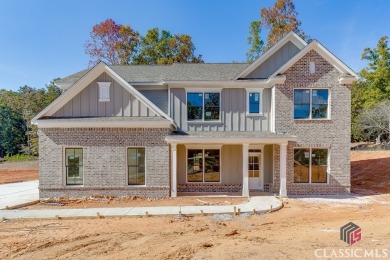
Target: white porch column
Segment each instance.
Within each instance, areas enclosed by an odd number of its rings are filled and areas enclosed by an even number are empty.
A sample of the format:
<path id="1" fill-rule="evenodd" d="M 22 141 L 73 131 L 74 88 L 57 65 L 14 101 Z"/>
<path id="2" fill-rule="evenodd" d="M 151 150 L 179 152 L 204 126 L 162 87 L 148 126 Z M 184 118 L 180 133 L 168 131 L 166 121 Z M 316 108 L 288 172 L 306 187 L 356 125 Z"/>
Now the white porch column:
<path id="1" fill-rule="evenodd" d="M 242 159 L 243 167 L 242 166 L 243 175 L 242 192 L 242 196 L 249 197 L 249 184 L 248 165 L 248 158 L 249 144 L 243 144 L 243 153 L 242 151 L 243 157 L 243 161 Z"/>
<path id="2" fill-rule="evenodd" d="M 171 197 L 177 197 L 177 145 L 175 144 L 171 144 L 171 173 L 172 171 L 171 180 Z"/>
<path id="3" fill-rule="evenodd" d="M 287 168 L 286 170 L 287 164 L 287 143 L 281 143 L 280 146 L 280 194 L 278 194 L 282 197 L 287 197 L 286 176 L 286 174 Z"/>

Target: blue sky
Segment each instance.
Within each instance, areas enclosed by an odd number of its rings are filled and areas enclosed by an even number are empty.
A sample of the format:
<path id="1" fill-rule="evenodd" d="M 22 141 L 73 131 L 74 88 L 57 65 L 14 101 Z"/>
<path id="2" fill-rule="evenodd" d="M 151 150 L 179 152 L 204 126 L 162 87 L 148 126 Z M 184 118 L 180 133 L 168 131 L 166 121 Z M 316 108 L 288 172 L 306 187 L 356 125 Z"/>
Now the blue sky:
<path id="1" fill-rule="evenodd" d="M 157 27 L 168 30 L 172 33 L 186 33 L 191 35 L 197 49 L 196 54 L 202 54 L 205 62 L 220 62 L 245 61 L 245 54 L 248 49 L 247 40 L 249 22 L 259 18 L 259 12 L 262 7 L 271 7 L 275 0 L 131 0 L 127 1 L 75 0 L 58 1 L 40 0 L 29 1 L 11 0 L 0 0 L 0 88 L 16 90 L 23 85 L 41 88 L 56 77 L 63 77 L 88 67 L 88 57 L 84 52 L 84 44 L 88 39 L 92 27 L 108 18 L 114 19 L 117 23 L 129 24 L 143 35 L 149 28 Z M 390 34 L 390 0 L 312 0 L 295 0 L 294 2 L 305 33 L 318 40 L 354 70 L 358 71 L 366 65 L 360 58 L 364 47 L 374 47 L 381 36 Z"/>

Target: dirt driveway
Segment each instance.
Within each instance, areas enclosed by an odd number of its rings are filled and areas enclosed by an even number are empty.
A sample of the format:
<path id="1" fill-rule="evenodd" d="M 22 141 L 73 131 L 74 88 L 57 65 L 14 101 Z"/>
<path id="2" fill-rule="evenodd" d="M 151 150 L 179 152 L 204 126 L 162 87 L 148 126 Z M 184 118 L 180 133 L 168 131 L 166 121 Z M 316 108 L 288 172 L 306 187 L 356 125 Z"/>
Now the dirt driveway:
<path id="1" fill-rule="evenodd" d="M 374 154 L 362 152 L 355 155 L 353 151 L 352 156 L 352 188 L 363 195 L 358 199 L 345 200 L 307 199 L 285 199 L 285 208 L 274 213 L 247 217 L 237 217 L 233 220 L 228 220 L 229 216 L 199 217 L 101 218 L 92 219 L 42 220 L 6 222 L 0 223 L 0 258 L 35 259 L 200 259 L 315 259 L 319 255 L 321 259 L 329 259 L 332 250 L 359 249 L 376 249 L 379 254 L 386 248 L 390 257 L 390 228 L 389 224 L 390 194 L 384 193 L 383 186 L 376 184 L 389 181 L 390 176 L 382 173 L 385 167 L 379 166 L 390 157 L 390 152 Z M 339 239 L 339 227 L 351 221 L 362 227 L 362 240 L 351 247 Z M 362 160 L 366 162 L 362 165 L 372 170 L 358 172 Z M 369 180 L 373 180 L 372 185 L 358 185 L 362 182 L 370 183 Z"/>
<path id="2" fill-rule="evenodd" d="M 38 180 L 39 177 L 38 160 L 33 161 L 17 162 L 6 162 L 0 163 L 0 184 L 9 183 L 13 183 L 27 181 Z"/>

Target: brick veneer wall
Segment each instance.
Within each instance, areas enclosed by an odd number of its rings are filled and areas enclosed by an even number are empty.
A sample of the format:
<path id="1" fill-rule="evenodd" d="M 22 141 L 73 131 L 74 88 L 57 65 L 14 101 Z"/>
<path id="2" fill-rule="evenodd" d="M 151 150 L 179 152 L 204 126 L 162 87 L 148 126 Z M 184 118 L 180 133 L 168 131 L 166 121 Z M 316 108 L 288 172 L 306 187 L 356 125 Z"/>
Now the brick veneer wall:
<path id="1" fill-rule="evenodd" d="M 282 85 L 276 85 L 276 91 L 275 128 L 276 132 L 283 132 L 298 136 L 297 142 L 289 142 L 287 149 L 288 158 L 287 161 L 287 192 L 289 195 L 300 194 L 316 194 L 320 195 L 331 194 L 345 194 L 350 192 L 350 115 L 351 111 L 350 106 L 350 86 L 338 84 L 338 80 L 341 75 L 340 72 L 313 50 L 312 50 L 286 71 L 286 82 Z M 318 147 L 329 148 L 330 164 L 330 172 L 328 184 L 295 184 L 293 181 L 293 169 L 294 165 L 293 154 L 294 147 Z M 330 88 L 330 109 L 331 115 L 329 120 L 294 120 L 294 115 L 293 94 L 294 88 Z M 279 149 L 277 148 L 274 153 L 275 167 L 275 175 L 276 179 L 271 191 L 278 191 L 279 175 Z M 313 75 L 309 73 L 309 61 L 315 61 L 316 67 L 316 71 Z"/>
<path id="2" fill-rule="evenodd" d="M 40 198 L 69 197 L 85 197 L 95 195 L 120 196 L 129 196 L 133 195 L 155 197 L 169 197 L 169 147 L 164 138 L 170 133 L 170 129 L 161 128 L 153 129 L 106 128 L 49 128 L 39 129 L 40 177 Z M 145 147 L 146 159 L 146 186 L 127 186 L 127 147 Z M 65 168 L 65 147 L 83 147 L 83 162 L 84 186 L 67 186 Z"/>

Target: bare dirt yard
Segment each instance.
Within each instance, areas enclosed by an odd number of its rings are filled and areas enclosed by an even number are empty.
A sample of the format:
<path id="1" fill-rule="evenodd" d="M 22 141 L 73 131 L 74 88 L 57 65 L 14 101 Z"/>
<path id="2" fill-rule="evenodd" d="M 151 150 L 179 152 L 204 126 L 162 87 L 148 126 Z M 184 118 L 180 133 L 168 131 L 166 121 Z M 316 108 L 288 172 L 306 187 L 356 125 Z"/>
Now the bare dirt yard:
<path id="1" fill-rule="evenodd" d="M 0 163 L 0 184 L 20 182 L 27 181 L 38 180 L 39 176 L 38 160 L 32 160 L 34 161 L 12 162 L 4 162 Z"/>
<path id="2" fill-rule="evenodd" d="M 388 249 L 387 253 L 390 260 L 390 195 L 385 185 L 378 185 L 389 181 L 389 173 L 385 166 L 390 152 L 360 152 L 352 152 L 352 188 L 359 196 L 355 199 L 330 200 L 319 198 L 285 199 L 284 208 L 276 212 L 260 215 L 236 216 L 233 220 L 231 215 L 225 215 L 186 217 L 162 217 L 41 220 L 25 220 L 0 222 L 0 259 L 313 259 L 317 258 L 330 259 L 334 250 L 356 249 L 369 250 L 376 249 L 378 254 L 384 255 L 382 249 Z M 351 221 L 362 227 L 362 240 L 351 246 L 339 239 L 339 228 Z M 363 171 L 362 166 L 370 170 Z"/>

